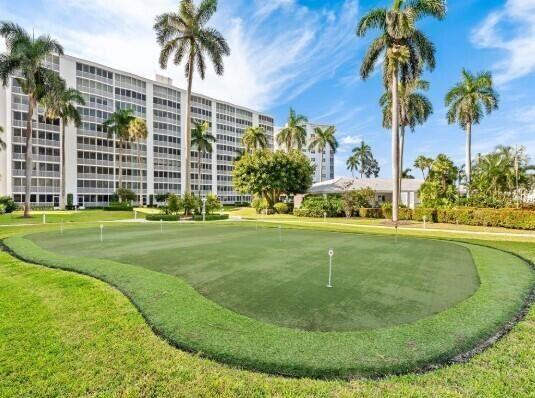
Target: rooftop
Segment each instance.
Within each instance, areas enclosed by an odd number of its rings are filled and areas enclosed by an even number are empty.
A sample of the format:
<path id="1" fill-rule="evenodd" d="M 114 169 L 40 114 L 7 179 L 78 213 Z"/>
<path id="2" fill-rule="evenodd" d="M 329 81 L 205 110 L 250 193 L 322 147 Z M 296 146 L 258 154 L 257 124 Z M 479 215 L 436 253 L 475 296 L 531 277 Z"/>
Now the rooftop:
<path id="1" fill-rule="evenodd" d="M 392 192 L 392 179 L 386 179 L 373 178 L 369 179 L 356 179 L 344 177 L 339 177 L 334 179 L 321 182 L 315 184 L 310 188 L 309 193 L 317 194 L 330 193 L 341 193 L 345 191 L 362 189 L 365 188 L 370 188 L 377 192 Z M 424 180 L 418 179 L 402 179 L 402 192 L 416 192 L 424 182 Z"/>

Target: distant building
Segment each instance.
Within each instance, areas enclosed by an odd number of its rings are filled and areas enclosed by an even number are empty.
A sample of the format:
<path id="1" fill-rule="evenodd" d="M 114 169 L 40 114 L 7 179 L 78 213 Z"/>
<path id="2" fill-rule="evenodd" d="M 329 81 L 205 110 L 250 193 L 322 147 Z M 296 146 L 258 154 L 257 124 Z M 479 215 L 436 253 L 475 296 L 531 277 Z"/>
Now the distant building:
<path id="1" fill-rule="evenodd" d="M 379 206 L 385 202 L 392 202 L 392 179 L 380 179 L 376 178 L 366 179 L 357 179 L 341 177 L 319 183 L 315 183 L 307 193 L 316 195 L 327 194 L 341 194 L 347 191 L 370 188 L 376 193 L 374 206 Z M 413 209 L 419 205 L 418 191 L 425 180 L 413 179 L 403 179 L 401 189 L 401 202 L 406 206 Z M 299 199 L 295 202 L 299 203 Z"/>
<path id="2" fill-rule="evenodd" d="M 316 168 L 313 180 L 314 183 L 329 180 L 334 178 L 334 150 L 329 147 L 325 148 L 323 155 L 323 163 L 321 160 L 321 153 L 315 150 L 311 151 L 307 148 L 314 137 L 314 128 L 319 127 L 325 129 L 332 126 L 312 123 L 306 123 L 307 136 L 307 141 L 305 146 L 303 147 L 302 152 L 309 158 Z M 280 127 L 275 130 L 275 137 L 283 129 Z M 275 149 L 286 149 L 278 145 L 275 139 Z"/>

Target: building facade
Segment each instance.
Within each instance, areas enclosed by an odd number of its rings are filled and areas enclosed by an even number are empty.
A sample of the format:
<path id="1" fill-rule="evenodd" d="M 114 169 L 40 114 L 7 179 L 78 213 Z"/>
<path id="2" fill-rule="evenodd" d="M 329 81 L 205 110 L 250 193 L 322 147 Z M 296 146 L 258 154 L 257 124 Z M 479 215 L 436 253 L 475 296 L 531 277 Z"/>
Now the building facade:
<path id="1" fill-rule="evenodd" d="M 323 159 L 321 153 L 316 150 L 309 150 L 309 145 L 314 136 L 314 131 L 316 127 L 324 129 L 332 126 L 330 125 L 324 125 L 312 123 L 306 123 L 307 138 L 306 145 L 302 148 L 302 152 L 307 156 L 315 167 L 315 172 L 313 178 L 313 183 L 329 180 L 334 178 L 334 151 L 331 147 L 326 147 L 323 152 Z M 275 149 L 285 149 L 285 146 L 279 146 L 275 141 Z M 277 128 L 275 136 L 279 133 L 282 128 Z"/>
<path id="2" fill-rule="evenodd" d="M 170 79 L 159 76 L 151 80 L 74 57 L 53 55 L 47 58 L 45 66 L 59 73 L 66 81 L 68 86 L 76 88 L 83 94 L 85 105 L 78 107 L 83 123 L 78 129 L 71 124 L 67 126 L 65 140 L 65 167 L 66 193 L 73 195 L 74 203 L 84 207 L 107 206 L 118 186 L 119 154 L 119 141 L 109 136 L 102 125 L 116 109 L 132 108 L 136 116 L 146 120 L 149 134 L 147 139 L 138 143 L 130 142 L 123 146 L 122 178 L 123 186 L 141 195 L 143 203 L 148 203 L 159 195 L 170 193 L 182 194 L 185 190 L 185 164 L 182 159 L 185 143 L 181 138 L 186 122 L 184 107 L 187 102 L 187 92 L 173 85 Z M 201 95 L 193 94 L 191 108 L 192 121 L 207 121 L 216 140 L 212 153 L 204 155 L 201 161 L 201 180 L 198 179 L 198 155 L 193 147 L 191 154 L 191 192 L 203 194 L 216 193 L 223 203 L 248 202 L 251 196 L 235 192 L 232 183 L 233 161 L 243 148 L 241 139 L 245 129 L 251 126 L 262 126 L 266 130 L 271 148 L 273 148 L 274 121 L 271 116 Z M 0 125 L 4 127 L 4 140 L 7 145 L 6 151 L 0 151 L 0 194 L 12 196 L 19 203 L 24 202 L 25 170 L 25 150 L 24 135 L 28 100 L 13 77 L 6 88 L 0 89 Z M 46 120 L 40 107 L 34 120 L 33 148 L 34 164 L 31 201 L 34 205 L 46 207 L 59 205 L 60 184 L 61 146 L 59 124 Z"/>

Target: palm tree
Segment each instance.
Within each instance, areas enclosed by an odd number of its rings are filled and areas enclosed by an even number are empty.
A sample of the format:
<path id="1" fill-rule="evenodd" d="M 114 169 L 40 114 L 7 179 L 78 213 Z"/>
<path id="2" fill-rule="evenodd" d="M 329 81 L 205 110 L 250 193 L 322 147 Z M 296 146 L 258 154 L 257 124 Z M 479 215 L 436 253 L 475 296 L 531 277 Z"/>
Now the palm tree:
<path id="1" fill-rule="evenodd" d="M 415 178 L 411 173 L 412 169 L 411 168 L 407 168 L 402 171 L 401 176 L 402 179 L 415 179 Z"/>
<path id="2" fill-rule="evenodd" d="M 383 71 L 383 79 L 386 88 L 390 87 L 392 98 L 391 120 L 393 195 L 393 208 L 392 215 L 394 223 L 398 221 L 399 192 L 400 192 L 399 175 L 399 106 L 398 85 L 399 81 L 413 80 L 420 75 L 425 65 L 430 70 L 434 69 L 435 63 L 435 50 L 434 46 L 421 31 L 416 28 L 416 22 L 427 16 L 431 16 L 440 19 L 444 18 L 446 11 L 446 0 L 393 0 L 393 5 L 391 9 L 377 8 L 370 11 L 362 17 L 357 27 L 357 36 L 362 37 L 371 29 L 377 29 L 382 32 L 371 44 L 364 58 L 361 68 L 361 77 L 366 80 L 375 69 L 380 57 L 384 54 Z"/>
<path id="3" fill-rule="evenodd" d="M 285 127 L 279 132 L 276 138 L 277 142 L 280 146 L 285 145 L 287 150 L 289 151 L 297 147 L 300 151 L 305 144 L 307 134 L 306 129 L 306 124 L 309 120 L 303 115 L 298 114 L 290 107 L 288 119 Z"/>
<path id="4" fill-rule="evenodd" d="M 132 109 L 119 109 L 110 115 L 110 117 L 102 124 L 108 133 L 109 138 L 113 137 L 114 141 L 118 139 L 119 147 L 119 181 L 118 188 L 122 188 L 123 173 L 122 172 L 123 161 L 124 143 L 130 141 L 130 132 L 129 130 L 130 124 L 135 118 Z M 114 175 L 115 173 L 115 164 L 114 166 Z"/>
<path id="5" fill-rule="evenodd" d="M 359 165 L 359 161 L 355 155 L 351 155 L 347 160 L 346 163 L 347 169 L 351 172 L 353 180 L 355 178 L 354 174 L 355 170 L 357 170 Z"/>
<path id="6" fill-rule="evenodd" d="M 251 153 L 258 149 L 262 149 L 266 148 L 268 144 L 267 137 L 264 127 L 257 126 L 259 127 L 249 127 L 246 129 L 242 138 L 242 143 L 245 147 L 246 151 Z"/>
<path id="7" fill-rule="evenodd" d="M 467 194 L 469 197 L 469 188 L 471 181 L 471 171 L 472 167 L 471 150 L 471 137 L 473 125 L 479 124 L 485 112 L 489 114 L 494 110 L 498 108 L 498 94 L 494 91 L 493 86 L 492 76 L 490 72 L 482 72 L 475 75 L 464 69 L 462 70 L 462 81 L 458 83 L 446 94 L 445 103 L 449 109 L 447 113 L 447 119 L 449 124 L 458 123 L 461 128 L 466 131 L 466 160 L 465 158 L 466 170 Z"/>
<path id="8" fill-rule="evenodd" d="M 360 146 L 354 148 L 352 152 L 352 157 L 357 164 L 356 170 L 360 173 L 361 180 L 366 172 L 367 166 L 373 158 L 373 155 L 371 151 L 371 147 L 369 145 L 362 141 Z"/>
<path id="9" fill-rule="evenodd" d="M 199 198 L 202 194 L 202 165 L 201 161 L 205 153 L 212 153 L 213 149 L 212 145 L 216 140 L 214 136 L 209 132 L 209 126 L 208 122 L 196 122 L 193 130 L 192 131 L 192 147 L 196 149 L 197 153 L 198 161 L 198 186 Z"/>
<path id="10" fill-rule="evenodd" d="M 65 177 L 65 144 L 66 126 L 71 122 L 77 127 L 81 126 L 82 121 L 76 105 L 85 105 L 85 101 L 81 93 L 77 90 L 73 88 L 67 88 L 66 81 L 57 75 L 53 81 L 51 89 L 43 98 L 41 102 L 45 109 L 45 114 L 46 118 L 54 120 L 59 120 L 60 124 L 60 137 L 61 155 L 60 178 L 60 208 L 64 210 L 65 204 L 66 194 L 65 190 L 66 186 Z"/>
<path id="11" fill-rule="evenodd" d="M 205 25 L 217 10 L 217 0 L 201 0 L 200 4 L 195 5 L 193 0 L 181 0 L 178 12 L 169 12 L 158 16 L 154 28 L 157 34 L 157 41 L 162 48 L 159 59 L 160 66 L 165 69 L 171 56 L 174 52 L 173 63 L 179 65 L 186 57 L 185 73 L 188 84 L 187 92 L 186 123 L 186 129 L 182 136 L 186 146 L 183 152 L 183 160 L 186 166 L 185 187 L 185 193 L 191 193 L 191 166 L 190 162 L 191 150 L 191 99 L 193 75 L 196 67 L 201 79 L 205 79 L 206 65 L 206 55 L 210 58 L 217 74 L 222 75 L 224 70 L 223 57 L 230 54 L 229 46 L 219 31 Z"/>
<path id="12" fill-rule="evenodd" d="M 0 36 L 6 39 L 7 52 L 0 56 L 0 76 L 4 88 L 8 85 L 10 77 L 16 73 L 20 72 L 20 77 L 14 77 L 21 88 L 22 92 L 28 96 L 28 108 L 25 135 L 25 194 L 24 217 L 30 217 L 30 205 L 33 164 L 32 149 L 32 121 L 38 104 L 49 89 L 48 85 L 53 72 L 45 68 L 43 64 L 48 55 L 55 53 L 59 55 L 63 55 L 63 48 L 58 42 L 47 35 L 43 35 L 36 38 L 25 31 L 23 27 L 10 22 L 0 22 Z"/>
<path id="13" fill-rule="evenodd" d="M 418 169 L 421 170 L 424 181 L 425 180 L 429 174 L 431 167 L 433 163 L 434 159 L 425 156 L 423 155 L 419 155 L 415 160 L 413 166 Z"/>
<path id="14" fill-rule="evenodd" d="M 339 144 L 335 136 L 336 132 L 336 129 L 333 125 L 324 129 L 319 127 L 315 127 L 314 132 L 314 136 L 311 141 L 308 149 L 312 151 L 316 150 L 320 152 L 320 183 L 323 179 L 323 173 L 322 171 L 324 155 L 324 150 L 328 145 L 335 154 Z"/>
<path id="15" fill-rule="evenodd" d="M 128 128 L 129 132 L 130 139 L 136 142 L 137 149 L 137 153 L 138 177 L 139 189 L 138 202 L 141 207 L 142 204 L 142 188 L 143 184 L 142 179 L 141 154 L 140 145 L 141 147 L 141 140 L 146 140 L 148 136 L 148 131 L 146 121 L 143 119 L 135 117 L 130 123 Z"/>

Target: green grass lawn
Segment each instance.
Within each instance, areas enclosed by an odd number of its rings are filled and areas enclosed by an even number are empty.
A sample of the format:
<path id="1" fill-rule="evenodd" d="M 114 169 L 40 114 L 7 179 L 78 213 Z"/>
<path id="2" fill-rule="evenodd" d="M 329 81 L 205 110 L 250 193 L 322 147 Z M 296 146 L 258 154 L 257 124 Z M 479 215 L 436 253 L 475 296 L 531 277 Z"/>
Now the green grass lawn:
<path id="1" fill-rule="evenodd" d="M 459 245 L 435 240 L 401 238 L 396 241 L 391 237 L 348 234 L 294 229 L 258 228 L 251 224 L 231 226 L 227 225 L 180 225 L 167 223 L 162 234 L 159 225 L 106 226 L 105 242 L 100 244 L 98 228 L 69 230 L 62 235 L 58 233 L 43 233 L 30 236 L 33 242 L 46 249 L 66 256 L 97 257 L 137 265 L 185 279 L 200 293 L 220 304 L 237 312 L 269 323 L 302 329 L 327 331 L 381 328 L 415 321 L 446 309 L 470 296 L 479 286 L 478 276 L 469 250 Z M 334 288 L 327 289 L 328 249 L 334 248 Z"/>
<path id="2" fill-rule="evenodd" d="M 89 210 L 82 210 L 80 211 L 38 211 L 32 212 L 30 218 L 24 218 L 22 212 L 15 212 L 13 213 L 0 215 L 0 225 L 11 225 L 36 224 L 43 224 L 43 215 L 45 215 L 45 223 L 57 223 L 106 221 L 122 220 L 134 218 L 133 212 L 119 211 Z"/>
<path id="3" fill-rule="evenodd" d="M 393 237 L 373 237 L 351 234 L 334 234 L 306 231 L 283 231 L 283 242 L 279 242 L 278 229 L 261 229 L 258 233 L 253 224 L 246 229 L 228 224 L 183 226 L 168 223 L 163 233 L 159 232 L 159 224 L 127 227 L 132 229 L 123 237 L 123 227 L 116 229 L 107 225 L 104 244 L 91 247 L 98 239 L 98 229 L 65 231 L 64 248 L 52 253 L 23 238 L 9 238 L 4 242 L 18 254 L 31 261 L 95 276 L 117 287 L 132 300 L 152 327 L 174 345 L 192 350 L 219 361 L 243 367 L 287 375 L 323 377 L 359 375 L 368 376 L 410 371 L 431 364 L 440 363 L 470 348 L 492 334 L 518 311 L 535 280 L 532 270 L 525 262 L 507 253 L 469 244 L 457 247 L 451 243 L 400 238 L 396 250 L 388 255 L 393 264 L 385 260 L 380 263 L 393 275 L 384 275 L 374 281 L 392 305 L 397 305 L 406 294 L 420 295 L 425 291 L 423 281 L 428 280 L 427 295 L 440 288 L 440 281 L 454 276 L 456 272 L 433 270 L 442 277 L 435 278 L 425 275 L 429 261 L 419 262 L 420 272 L 409 272 L 408 267 L 395 269 L 397 259 L 409 255 L 409 248 L 418 248 L 425 254 L 425 244 L 434 245 L 427 258 L 450 255 L 450 267 L 469 273 L 471 265 L 465 256 L 469 249 L 479 275 L 480 287 L 469 297 L 436 314 L 408 323 L 374 329 L 322 332 L 291 329 L 239 314 L 201 295 L 185 281 L 187 272 L 194 273 L 195 262 L 205 257 L 198 267 L 202 281 L 213 292 L 225 292 L 215 281 L 231 287 L 224 272 L 216 269 L 222 258 L 231 259 L 228 267 L 230 280 L 243 273 L 244 265 L 236 261 L 237 252 L 216 250 L 208 258 L 209 248 L 231 239 L 237 242 L 236 251 L 257 234 L 269 234 L 264 244 L 252 249 L 250 262 L 261 261 L 267 254 L 260 247 L 280 244 L 278 259 L 272 256 L 271 263 L 279 263 L 281 279 L 266 264 L 248 275 L 252 289 L 261 292 L 249 292 L 251 299 L 262 303 L 262 283 L 279 289 L 293 273 L 310 267 L 311 275 L 315 273 L 315 265 L 296 256 L 286 259 L 284 234 L 296 234 L 294 244 L 307 241 L 310 248 L 332 246 L 326 241 L 338 237 L 341 248 L 358 239 L 370 239 L 362 248 L 376 244 L 375 257 L 385 256 L 390 245 L 396 245 Z M 123 256 L 130 256 L 128 261 L 144 257 L 137 247 L 152 239 L 159 253 L 171 259 L 178 258 L 167 272 L 161 272 L 162 265 L 145 263 L 158 257 L 151 253 L 143 266 L 103 259 L 81 257 L 82 254 L 96 256 L 126 246 Z M 286 314 L 297 314 L 305 310 L 306 303 L 299 302 L 299 311 L 287 304 L 296 301 L 292 284 L 277 292 L 287 307 Z M 344 306 L 341 296 L 313 298 L 313 287 L 297 286 L 317 305 L 327 308 L 329 300 L 335 300 L 335 312 Z M 337 282 L 349 292 L 371 287 L 334 278 Z M 33 239 L 59 243 L 57 226 L 49 235 L 34 235 Z M 254 318 L 276 313 L 280 308 L 274 304 L 271 311 L 264 309 L 255 310 Z M 212 245 L 200 245 L 195 235 L 210 236 Z M 344 279 L 355 281 L 348 261 Z M 176 264 L 184 266 L 184 275 L 175 277 Z M 348 300 L 349 308 L 359 309 L 357 301 Z M 77 241 L 76 234 L 82 236 L 88 233 L 86 242 Z M 296 270 L 284 270 L 293 263 L 301 264 Z M 319 273 L 325 281 L 327 267 L 319 265 L 324 271 Z M 372 274 L 371 270 L 358 267 L 359 272 Z M 230 296 L 243 297 L 243 293 L 231 292 Z M 176 247 L 181 235 L 184 247 Z M 354 253 L 350 256 L 358 263 L 359 255 Z M 251 311 L 255 305 L 240 304 Z M 380 280 L 388 280 L 390 285 L 380 285 Z M 58 254 L 63 249 L 74 255 Z M 317 288 L 327 291 L 322 282 Z M 419 282 L 407 283 L 406 277 Z M 466 265 L 454 264 L 462 259 Z M 247 288 L 245 281 L 238 281 L 243 287 Z M 382 294 L 374 293 L 379 301 Z M 459 290 L 452 285 L 449 290 Z M 391 297 L 397 295 L 398 303 Z M 468 287 L 463 294 L 470 294 Z"/>
<path id="4" fill-rule="evenodd" d="M 5 253 L 0 253 L 0 361 L 0 397 L 86 396 L 173 397 L 356 397 L 532 397 L 535 389 L 535 308 L 508 334 L 494 345 L 466 363 L 453 365 L 421 375 L 392 376 L 381 380 L 357 379 L 350 381 L 326 381 L 277 377 L 231 368 L 174 348 L 154 333 L 139 312 L 123 294 L 107 284 L 83 275 L 26 264 Z M 510 242 L 512 238 L 500 237 L 500 241 L 471 241 L 515 252 L 535 263 L 535 244 L 531 242 Z M 0 228 L 0 237 L 29 232 L 28 227 Z M 358 231 L 356 227 L 325 226 L 331 230 Z M 57 231 L 57 227 L 38 225 L 30 230 Z M 429 231 L 426 236 L 458 237 Z M 503 291 L 501 299 L 506 302 L 507 291 Z M 485 312 L 473 316 L 487 317 Z M 475 296 L 486 287 L 484 283 Z"/>

